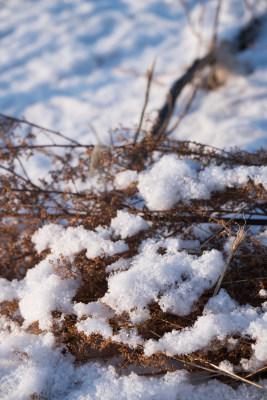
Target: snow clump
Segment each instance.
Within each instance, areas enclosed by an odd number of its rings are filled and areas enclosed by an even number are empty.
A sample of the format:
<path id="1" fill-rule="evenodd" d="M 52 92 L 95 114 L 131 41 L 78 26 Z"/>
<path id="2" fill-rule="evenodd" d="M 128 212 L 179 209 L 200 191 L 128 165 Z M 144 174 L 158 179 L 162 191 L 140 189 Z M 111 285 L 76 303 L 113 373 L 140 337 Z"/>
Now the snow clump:
<path id="1" fill-rule="evenodd" d="M 81 250 L 86 249 L 86 256 L 89 258 L 105 255 L 113 255 L 128 250 L 128 246 L 123 240 L 111 241 L 109 238 L 111 234 L 111 229 L 101 227 L 95 231 L 86 230 L 81 226 L 64 228 L 63 226 L 55 224 L 49 224 L 37 230 L 31 239 L 35 245 L 36 250 L 40 252 L 48 248 L 51 248 L 51 253 L 33 268 L 27 271 L 25 278 L 20 281 L 15 280 L 11 281 L 2 278 L 0 281 L 1 295 L 1 301 L 18 299 L 19 312 L 24 320 L 25 328 L 37 320 L 39 323 L 39 327 L 44 330 L 49 329 L 52 323 L 51 311 L 57 310 L 63 313 L 73 313 L 73 308 L 72 300 L 82 280 L 79 277 L 62 280 L 60 276 L 55 273 L 54 267 L 57 267 L 60 260 L 60 256 L 68 257 L 71 263 L 73 260 L 73 255 Z M 75 267 L 72 267 L 72 271 L 75 275 Z M 75 307 L 79 310 L 78 306 Z"/>
<path id="2" fill-rule="evenodd" d="M 126 270 L 115 271 L 108 279 L 108 290 L 102 300 L 119 314 L 125 311 L 130 313 L 133 323 L 139 318 L 143 320 L 148 317 L 148 313 L 144 311 L 150 303 L 156 301 L 164 312 L 170 312 L 177 315 L 187 315 L 192 309 L 194 302 L 200 297 L 204 290 L 211 288 L 217 281 L 221 273 L 224 263 L 222 255 L 219 251 L 215 250 L 208 251 L 199 257 L 190 255 L 185 251 L 179 251 L 180 244 L 178 239 L 169 239 L 157 241 L 153 239 L 149 239 L 143 243 L 140 249 L 140 253 L 132 259 L 129 268 Z M 159 254 L 158 251 L 162 247 L 166 249 L 166 254 Z M 133 309 L 136 310 L 133 315 Z"/>
<path id="3" fill-rule="evenodd" d="M 224 340 L 230 335 L 238 332 L 244 337 L 249 336 L 257 341 L 252 345 L 254 362 L 257 361 L 257 366 L 263 365 L 267 356 L 267 339 L 265 334 L 267 327 L 267 309 L 261 310 L 248 305 L 244 306 L 239 306 L 227 293 L 224 289 L 221 289 L 218 295 L 210 299 L 204 309 L 203 314 L 199 317 L 192 327 L 188 327 L 182 330 L 175 330 L 166 333 L 157 341 L 151 339 L 146 342 L 144 350 L 145 355 L 149 356 L 157 352 L 163 352 L 170 356 L 177 354 L 186 354 L 208 347 L 214 339 Z"/>
<path id="4" fill-rule="evenodd" d="M 138 177 L 138 175 L 137 171 L 129 170 L 124 170 L 126 171 L 119 172 L 115 177 L 115 188 L 121 190 L 125 189 L 130 185 L 136 181 L 137 181 Z"/>
<path id="5" fill-rule="evenodd" d="M 231 169 L 227 169 L 220 166 L 209 166 L 198 172 L 199 165 L 189 160 L 183 160 L 179 159 L 174 155 L 164 155 L 159 161 L 154 164 L 152 168 L 148 171 L 140 173 L 138 179 L 138 188 L 141 195 L 147 203 L 147 207 L 151 210 L 169 210 L 178 200 L 201 199 L 209 199 L 213 191 L 218 191 L 223 190 L 227 187 L 241 187 L 249 182 L 250 177 L 256 184 L 262 184 L 265 189 L 267 189 L 267 167 L 245 166 L 241 166 Z"/>
<path id="6" fill-rule="evenodd" d="M 148 229 L 149 225 L 148 224 L 143 218 L 138 215 L 134 215 L 120 210 L 118 211 L 117 212 L 117 217 L 113 218 L 110 225 L 111 227 L 114 231 L 115 235 L 119 236 L 123 239 L 125 239 L 138 233 L 139 231 Z"/>

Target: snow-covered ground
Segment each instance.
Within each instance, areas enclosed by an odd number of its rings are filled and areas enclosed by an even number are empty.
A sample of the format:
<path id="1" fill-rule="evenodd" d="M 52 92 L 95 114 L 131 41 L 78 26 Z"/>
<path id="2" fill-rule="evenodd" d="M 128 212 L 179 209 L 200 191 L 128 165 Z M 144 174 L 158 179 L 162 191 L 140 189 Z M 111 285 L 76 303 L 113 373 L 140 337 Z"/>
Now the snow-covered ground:
<path id="1" fill-rule="evenodd" d="M 9 115 L 25 118 L 46 127 L 58 130 L 86 143 L 91 143 L 97 140 L 88 124 L 92 123 L 104 143 L 110 143 L 109 130 L 121 125 L 131 127 L 138 122 L 144 98 L 146 84 L 145 73 L 157 56 L 154 80 L 151 91 L 148 111 L 151 117 L 155 116 L 155 110 L 162 105 L 170 83 L 198 56 L 205 53 L 211 38 L 213 22 L 217 1 L 206 1 L 188 0 L 184 1 L 191 15 L 191 28 L 179 1 L 153 0 L 98 0 L 61 0 L 1 0 L 0 5 L 0 111 Z M 239 56 L 239 61 L 253 72 L 249 75 L 233 74 L 224 87 L 209 94 L 199 94 L 190 112 L 174 135 L 180 139 L 192 140 L 221 147 L 232 147 L 237 145 L 250 150 L 266 144 L 266 100 L 267 30 L 265 26 L 254 46 Z M 241 0 L 222 1 L 219 29 L 219 39 L 231 39 L 241 26 L 246 23 L 251 15 Z M 249 1 L 257 14 L 266 11 L 266 0 Z M 203 23 L 198 22 L 203 14 Z M 200 42 L 197 33 L 202 37 Z"/>
<path id="2" fill-rule="evenodd" d="M 69 257 L 86 248 L 86 257 L 118 254 L 128 248 L 125 239 L 150 226 L 142 218 L 120 211 L 108 227 L 89 232 L 81 227 L 67 229 L 58 225 L 47 225 L 36 232 L 32 239 L 38 252 L 50 248 L 51 254 L 28 272 L 23 280 L 9 282 L 0 278 L 0 301 L 18 299 L 20 315 L 24 321 L 22 327 L 2 316 L 0 320 L 0 398 L 7 400 L 28 399 L 30 394 L 41 394 L 48 399 L 115 399 L 251 399 L 266 399 L 267 381 L 261 382 L 263 390 L 243 384 L 236 390 L 218 381 L 192 383 L 188 373 L 182 370 L 159 377 L 142 377 L 133 372 L 120 375 L 114 366 L 92 362 L 75 368 L 71 355 L 63 355 L 62 348 L 55 347 L 55 338 L 49 330 L 52 322 L 51 311 L 57 309 L 66 314 L 77 314 L 77 330 L 89 335 L 94 332 L 116 341 L 130 344 L 133 348 L 142 344 L 146 356 L 161 351 L 169 355 L 189 353 L 207 346 L 215 338 L 223 339 L 234 332 L 254 337 L 253 358 L 243 365 L 249 371 L 261 366 L 267 358 L 266 327 L 267 304 L 264 300 L 267 291 L 261 290 L 263 300 L 261 309 L 236 304 L 223 289 L 206 304 L 203 315 L 188 330 L 167 332 L 161 339 L 144 341 L 133 328 L 130 333 L 122 330 L 114 336 L 108 321 L 112 313 L 126 312 L 134 325 L 149 318 L 148 302 L 157 301 L 161 310 L 185 316 L 205 289 L 212 287 L 217 282 L 224 264 L 222 253 L 214 249 L 197 258 L 180 250 L 199 245 L 197 240 L 189 243 L 178 238 L 158 241 L 152 239 L 144 242 L 138 256 L 108 266 L 108 291 L 100 301 L 87 304 L 71 302 L 80 280 L 61 280 L 50 265 L 62 254 Z M 161 0 L 7 0 L 0 2 L 0 113 L 18 117 L 61 132 L 83 143 L 110 142 L 110 130 L 123 126 L 134 129 L 140 117 L 146 86 L 146 72 L 156 56 L 156 66 L 147 114 L 151 119 L 162 104 L 170 84 L 196 57 L 206 53 L 211 36 L 217 0 L 186 0 L 190 15 L 190 23 L 181 2 Z M 252 151 L 267 144 L 266 99 L 267 75 L 267 22 L 253 47 L 239 54 L 236 61 L 237 68 L 229 73 L 226 84 L 217 90 L 208 92 L 200 90 L 189 112 L 172 136 L 178 139 L 186 139 L 226 148 L 238 146 Z M 180 199 L 198 199 L 209 198 L 211 191 L 237 184 L 241 187 L 250 178 L 266 187 L 266 167 L 237 168 L 227 171 L 219 167 L 207 167 L 199 172 L 196 165 L 173 156 L 164 156 L 149 171 L 141 174 L 131 171 L 122 172 L 115 178 L 115 187 L 120 190 L 132 182 L 138 182 L 138 189 L 149 210 L 168 209 Z M 249 1 L 251 8 L 245 7 L 242 0 L 224 0 L 222 4 L 218 33 L 220 39 L 231 39 L 249 19 L 252 7 L 256 15 L 267 11 L 266 0 Z M 33 321 L 38 321 L 43 333 L 35 335 L 26 330 Z M 266 243 L 266 230 L 257 237 L 262 244 Z M 163 257 L 156 253 L 160 246 L 167 250 Z M 220 367 L 231 372 L 232 366 L 225 363 Z M 184 105 L 180 99 L 176 116 Z M 179 291 L 173 284 L 180 281 Z M 98 135 L 92 133 L 91 123 Z M 239 65 L 245 66 L 241 73 Z"/>

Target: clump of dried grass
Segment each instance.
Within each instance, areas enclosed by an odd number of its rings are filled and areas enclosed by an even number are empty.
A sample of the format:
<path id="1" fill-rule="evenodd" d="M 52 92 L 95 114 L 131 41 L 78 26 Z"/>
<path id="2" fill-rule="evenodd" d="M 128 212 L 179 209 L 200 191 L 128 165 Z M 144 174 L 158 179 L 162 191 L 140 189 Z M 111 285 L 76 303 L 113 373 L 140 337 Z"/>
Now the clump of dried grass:
<path id="1" fill-rule="evenodd" d="M 150 211 L 145 207 L 139 209 L 137 191 L 135 184 L 124 190 L 107 190 L 107 186 L 113 179 L 115 172 L 126 168 L 141 171 L 153 163 L 153 154 L 155 150 L 163 154 L 175 154 L 181 158 L 188 158 L 206 165 L 225 165 L 229 167 L 240 165 L 263 165 L 266 161 L 266 154 L 262 149 L 253 154 L 242 151 L 225 152 L 212 147 L 190 142 L 162 138 L 158 141 L 148 139 L 138 143 L 125 142 L 112 148 L 82 145 L 56 132 L 41 131 L 39 127 L 9 118 L 0 117 L 1 146 L 0 150 L 1 186 L 0 203 L 1 261 L 0 268 L 1 276 L 10 280 L 23 278 L 28 270 L 46 256 L 47 251 L 37 254 L 31 241 L 31 236 L 36 229 L 49 222 L 63 223 L 68 226 L 82 225 L 88 230 L 100 225 L 108 225 L 119 209 L 127 208 L 131 213 L 141 214 L 144 219 L 151 222 L 151 228 L 128 239 L 129 251 L 112 257 L 98 257 L 89 260 L 83 251 L 75 255 L 74 264 L 82 282 L 73 300 L 85 303 L 97 300 L 104 295 L 107 289 L 107 279 L 106 266 L 122 258 L 130 258 L 137 254 L 138 247 L 144 239 L 168 232 L 168 238 L 179 233 L 186 239 L 193 239 L 193 225 L 208 222 L 215 227 L 208 240 L 202 240 L 200 248 L 192 250 L 192 254 L 201 255 L 204 250 L 215 248 L 222 251 L 226 237 L 230 234 L 236 236 L 222 274 L 215 289 L 207 290 L 197 302 L 191 314 L 183 317 L 165 313 L 155 304 L 150 304 L 151 317 L 147 322 L 136 325 L 138 332 L 144 339 L 159 338 L 173 329 L 184 329 L 193 324 L 202 313 L 206 302 L 222 287 L 241 304 L 260 306 L 259 291 L 266 281 L 264 255 L 265 250 L 259 242 L 253 241 L 240 224 L 244 224 L 243 217 L 227 217 L 225 209 L 240 210 L 253 218 L 259 226 L 265 223 L 262 217 L 266 202 L 266 195 L 262 187 L 252 181 L 242 188 L 234 188 L 213 194 L 211 199 L 187 202 L 179 201 L 170 211 Z M 189 371 L 207 370 L 213 374 L 225 374 L 215 366 L 225 359 L 238 366 L 241 359 L 250 357 L 253 340 L 239 338 L 239 345 L 232 351 L 226 341 L 214 343 L 210 348 L 180 357 L 168 357 L 163 354 L 145 357 L 141 346 L 134 350 L 121 343 L 115 343 L 98 335 L 86 336 L 77 330 L 75 324 L 77 319 L 75 315 L 65 316 L 62 327 L 56 323 L 61 314 L 55 310 L 52 330 L 58 342 L 74 355 L 78 363 L 84 363 L 93 358 L 107 359 L 118 356 L 124 367 L 132 365 L 142 366 L 145 374 L 160 374 L 177 369 L 177 362 L 183 363 Z M 27 173 L 26 160 L 43 156 L 49 166 L 50 179 L 33 182 Z M 86 182 L 89 176 L 100 171 L 99 179 L 105 179 L 102 191 L 79 190 L 74 186 L 77 181 Z M 53 269 L 64 279 L 75 278 L 69 259 L 60 257 Z M 0 313 L 22 324 L 16 315 L 17 301 L 1 303 Z M 115 334 L 122 328 L 131 329 L 132 325 L 125 314 L 109 320 Z M 46 135 L 59 136 L 65 143 L 38 145 L 37 133 Z M 40 335 L 41 331 L 36 323 L 28 328 L 30 332 Z M 264 369 L 251 378 L 265 375 Z M 248 225 L 254 223 L 249 220 Z"/>

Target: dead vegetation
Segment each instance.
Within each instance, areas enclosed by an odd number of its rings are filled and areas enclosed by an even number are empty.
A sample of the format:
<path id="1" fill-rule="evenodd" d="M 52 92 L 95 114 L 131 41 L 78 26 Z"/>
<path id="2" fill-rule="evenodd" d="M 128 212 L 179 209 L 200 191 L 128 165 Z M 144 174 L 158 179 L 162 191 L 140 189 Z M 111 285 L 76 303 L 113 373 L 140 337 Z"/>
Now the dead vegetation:
<path id="1" fill-rule="evenodd" d="M 137 254 L 140 243 L 146 238 L 171 237 L 179 234 L 185 239 L 195 239 L 193 227 L 208 223 L 212 226 L 209 238 L 200 239 L 200 247 L 187 252 L 200 256 L 205 250 L 214 249 L 224 251 L 223 246 L 229 236 L 236 237 L 229 255 L 225 254 L 226 264 L 217 286 L 204 292 L 189 315 L 179 316 L 163 312 L 156 303 L 150 304 L 150 320 L 135 326 L 139 334 L 145 339 L 157 339 L 174 329 L 181 330 L 191 326 L 202 314 L 205 304 L 222 287 L 240 304 L 250 304 L 255 307 L 261 307 L 262 301 L 258 293 L 260 289 L 266 287 L 266 248 L 254 238 L 248 227 L 253 226 L 262 227 L 266 225 L 265 213 L 267 197 L 263 187 L 250 180 L 247 185 L 214 193 L 209 200 L 178 201 L 169 211 L 150 211 L 142 203 L 135 183 L 123 190 L 114 189 L 113 183 L 116 173 L 128 169 L 140 172 L 153 165 L 155 152 L 160 155 L 172 154 L 198 162 L 202 168 L 209 165 L 221 165 L 231 168 L 241 165 L 250 166 L 266 166 L 267 156 L 263 148 L 252 154 L 242 150 L 227 151 L 194 142 L 173 140 L 168 137 L 168 126 L 177 98 L 186 84 L 193 81 L 195 86 L 183 113 L 178 119 L 176 126 L 187 112 L 203 79 L 198 77 L 200 71 L 207 65 L 211 65 L 211 73 L 204 83 L 213 89 L 218 85 L 219 54 L 216 46 L 215 25 L 213 45 L 210 51 L 205 57 L 196 60 L 183 76 L 175 81 L 157 118 L 149 132 L 141 131 L 154 69 L 154 63 L 147 74 L 147 86 L 144 104 L 139 123 L 133 141 L 121 135 L 121 130 L 113 132 L 114 141 L 119 144 L 110 146 L 82 144 L 59 133 L 22 120 L 0 115 L 0 188 L 0 211 L 1 253 L 0 270 L 1 276 L 9 280 L 20 279 L 47 255 L 47 250 L 38 255 L 31 240 L 32 234 L 40 227 L 48 223 L 58 223 L 67 226 L 82 226 L 92 230 L 99 226 L 108 226 L 119 210 L 126 209 L 131 213 L 140 215 L 151 224 L 150 229 L 127 239 L 129 250 L 118 255 L 88 259 L 83 251 L 75 255 L 73 265 L 67 257 L 60 257 L 53 269 L 62 279 L 79 276 L 82 282 L 73 300 L 87 304 L 104 296 L 107 290 L 107 266 L 121 258 L 129 259 Z M 240 366 L 240 360 L 250 358 L 254 341 L 250 338 L 244 338 L 237 334 L 222 341 L 218 340 L 203 350 L 181 356 L 167 357 L 164 353 L 145 358 L 142 345 L 135 349 L 121 343 L 116 343 L 97 334 L 88 337 L 75 326 L 78 318 L 74 315 L 64 316 L 63 323 L 59 324 L 61 312 L 54 310 L 52 331 L 63 351 L 74 355 L 77 363 L 85 363 L 93 359 L 118 359 L 118 368 L 141 367 L 140 375 L 160 375 L 184 365 L 192 374 L 204 371 L 208 373 L 207 378 L 219 377 L 226 382 L 241 381 L 260 386 L 256 382 L 266 375 L 266 366 L 248 376 Z M 0 314 L 9 317 L 19 324 L 23 322 L 17 315 L 18 301 L 5 301 L 0 306 Z M 115 335 L 123 328 L 129 330 L 133 328 L 128 315 L 120 314 L 109 321 Z M 240 51 L 252 42 L 255 36 L 248 27 L 238 36 L 238 45 L 234 51 Z M 37 164 L 40 159 L 47 174 L 37 182 L 32 180 L 30 170 Z M 237 367 L 238 375 L 221 370 L 218 366 L 222 360 L 227 360 Z M 37 321 L 27 329 L 37 335 L 41 333 Z M 98 181 L 97 188 L 87 187 L 88 177 Z M 231 346 L 231 339 L 238 339 L 238 345 Z M 252 26 L 261 24 L 258 20 L 252 20 Z M 17 352 L 14 357 L 28 357 Z M 43 398 L 34 394 L 30 398 Z M 139 141 L 141 132 L 144 137 Z"/>
<path id="2" fill-rule="evenodd" d="M 75 273 L 68 258 L 60 257 L 53 267 L 62 280 L 77 276 L 82 277 L 82 282 L 73 301 L 87 303 L 101 298 L 107 290 L 107 266 L 121 258 L 129 259 L 137 254 L 140 243 L 147 237 L 171 237 L 179 234 L 185 239 L 194 239 L 194 226 L 205 223 L 211 224 L 213 228 L 209 237 L 200 241 L 199 248 L 191 250 L 191 254 L 200 256 L 204 251 L 214 248 L 224 252 L 223 246 L 228 236 L 236 237 L 217 290 L 221 286 L 240 304 L 249 304 L 260 307 L 262 300 L 257 293 L 266 285 L 266 248 L 253 238 L 248 228 L 253 225 L 265 226 L 266 222 L 263 216 L 266 209 L 266 194 L 261 186 L 251 180 L 246 186 L 215 193 L 207 200 L 180 201 L 167 211 L 151 211 L 141 204 L 135 183 L 124 190 L 113 189 L 112 183 L 116 172 L 129 168 L 140 172 L 152 165 L 154 151 L 162 154 L 175 154 L 180 158 L 187 158 L 199 162 L 202 166 L 213 165 L 223 165 L 229 168 L 240 165 L 266 165 L 266 153 L 262 149 L 253 154 L 242 151 L 227 152 L 200 144 L 173 140 L 163 137 L 156 143 L 151 137 L 139 143 L 130 143 L 125 140 L 118 146 L 98 148 L 97 161 L 91 162 L 94 147 L 75 143 L 65 138 L 59 143 L 53 142 L 57 133 L 44 131 L 38 127 L 2 116 L 0 121 L 1 143 L 0 167 L 3 171 L 0 177 L 1 193 L 1 276 L 10 279 L 22 279 L 29 268 L 33 267 L 47 255 L 47 250 L 38 255 L 31 241 L 31 236 L 36 229 L 50 222 L 73 226 L 83 225 L 87 229 L 93 229 L 100 225 L 107 226 L 119 209 L 126 209 L 131 213 L 138 214 L 151 223 L 151 228 L 127 239 L 129 250 L 116 256 L 88 259 L 83 251 L 77 254 L 74 259 Z M 56 323 L 62 314 L 55 309 L 53 331 L 58 343 L 65 346 L 63 351 L 69 351 L 75 356 L 77 363 L 84 363 L 92 359 L 109 359 L 117 357 L 123 368 L 135 365 L 144 368 L 143 375 L 163 374 L 176 369 L 181 363 L 193 373 L 202 370 L 208 372 L 209 376 L 224 376 L 224 380 L 245 379 L 245 372 L 240 371 L 237 377 L 218 370 L 217 365 L 223 360 L 228 360 L 238 368 L 241 359 L 251 357 L 253 340 L 237 337 L 238 345 L 233 348 L 225 341 L 218 341 L 205 350 L 182 356 L 168 357 L 163 354 L 145 357 L 141 346 L 134 350 L 124 344 L 116 343 L 94 334 L 88 337 L 76 329 L 77 316 L 73 315 L 65 316 L 62 325 Z M 214 288 L 203 293 L 190 315 L 183 317 L 163 312 L 157 304 L 150 304 L 151 317 L 147 322 L 136 325 L 138 333 L 145 339 L 157 339 L 174 329 L 181 330 L 192 325 L 202 313 L 206 303 L 214 294 Z M 37 157 L 42 157 L 47 167 L 46 178 L 33 183 L 26 166 Z M 109 321 L 115 335 L 123 328 L 127 330 L 133 327 L 127 315 L 121 314 Z M 22 324 L 16 313 L 18 303 L 13 301 L 1 303 L 1 314 L 13 318 L 17 323 Z M 92 174 L 92 168 L 102 190 L 87 189 L 83 186 Z M 265 368 L 249 377 L 250 382 L 264 376 Z M 30 332 L 37 334 L 42 332 L 36 323 L 29 328 Z M 52 139 L 52 144 L 48 144 L 48 138 Z"/>

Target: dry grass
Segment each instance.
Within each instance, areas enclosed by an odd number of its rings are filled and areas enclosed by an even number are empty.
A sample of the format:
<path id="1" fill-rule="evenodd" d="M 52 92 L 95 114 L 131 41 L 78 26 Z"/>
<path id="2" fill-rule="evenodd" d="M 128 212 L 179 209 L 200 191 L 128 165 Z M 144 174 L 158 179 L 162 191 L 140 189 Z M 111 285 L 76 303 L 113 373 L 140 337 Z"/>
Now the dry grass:
<path id="1" fill-rule="evenodd" d="M 145 220 L 152 222 L 151 228 L 128 239 L 129 251 L 112 257 L 98 257 L 89 260 L 83 251 L 76 255 L 74 262 L 82 282 L 73 300 L 85 303 L 96 300 L 104 295 L 107 289 L 107 279 L 106 266 L 120 258 L 130 258 L 137 254 L 139 244 L 146 238 L 164 234 L 169 237 L 180 234 L 186 239 L 193 239 L 193 226 L 202 223 L 212 223 L 213 232 L 208 239 L 201 241 L 200 247 L 191 252 L 199 256 L 205 251 L 213 248 L 223 251 L 223 245 L 230 234 L 236 237 L 217 287 L 204 292 L 189 315 L 183 317 L 163 312 L 157 304 L 150 304 L 151 317 L 147 322 L 136 325 L 138 332 L 144 339 L 159 338 L 174 328 L 182 330 L 192 325 L 202 313 L 205 304 L 222 287 L 241 304 L 262 305 L 258 293 L 266 284 L 265 249 L 260 243 L 252 239 L 249 230 L 245 235 L 243 213 L 247 215 L 247 227 L 252 223 L 249 217 L 253 216 L 259 226 L 266 223 L 262 216 L 266 207 L 266 195 L 262 187 L 251 181 L 245 187 L 228 189 L 222 192 L 213 193 L 211 199 L 187 202 L 179 201 L 171 210 L 151 212 L 145 207 L 139 208 L 137 189 L 135 184 L 124 190 L 107 190 L 116 172 L 129 168 L 140 171 L 153 164 L 152 154 L 155 150 L 163 154 L 175 154 L 181 158 L 188 158 L 206 165 L 223 165 L 230 167 L 241 165 L 266 165 L 266 152 L 260 150 L 255 153 L 240 151 L 226 152 L 212 147 L 185 141 L 176 141 L 164 138 L 159 141 L 148 139 L 140 143 L 132 144 L 122 137 L 122 144 L 111 148 L 86 146 L 61 137 L 58 145 L 53 140 L 60 134 L 46 131 L 21 121 L 2 117 L 0 121 L 1 146 L 0 150 L 1 186 L 0 205 L 1 259 L 0 268 L 1 276 L 10 279 L 22 279 L 28 271 L 47 255 L 47 251 L 37 254 L 31 241 L 32 233 L 46 222 L 63 223 L 68 226 L 82 225 L 87 229 L 93 229 L 99 225 L 108 225 L 119 209 L 128 209 L 130 213 L 141 214 Z M 227 345 L 227 341 L 213 343 L 208 349 L 183 356 L 169 357 L 163 354 L 145 357 L 141 346 L 134 350 L 123 344 L 115 343 L 98 335 L 86 336 L 75 328 L 76 316 L 68 314 L 61 327 L 56 323 L 61 314 L 55 310 L 53 314 L 54 322 L 52 330 L 59 343 L 63 343 L 76 359 L 77 363 L 84 363 L 91 359 L 119 357 L 123 367 L 132 365 L 143 366 L 145 375 L 165 373 L 177 369 L 177 360 L 193 373 L 202 369 L 207 370 L 213 375 L 226 375 L 216 367 L 223 360 L 228 360 L 236 366 L 240 365 L 240 359 L 251 357 L 253 340 L 238 337 L 239 343 L 233 350 Z M 48 179 L 33 183 L 27 173 L 27 161 L 35 157 L 42 157 L 48 166 L 49 172 Z M 85 182 L 95 171 L 103 185 L 103 191 L 98 193 L 88 190 L 78 190 L 74 184 L 78 181 Z M 60 256 L 54 268 L 63 280 L 74 276 L 69 259 Z M 109 321 L 115 334 L 122 328 L 132 329 L 127 315 L 122 314 Z M 1 314 L 16 319 L 17 301 L 1 303 Z M 246 379 L 244 371 L 239 373 L 239 378 L 255 381 L 267 374 L 264 368 Z M 37 134 L 47 137 L 47 145 L 39 145 Z M 32 333 L 41 334 L 37 323 L 28 328 Z M 237 210 L 243 210 L 232 218 L 227 217 L 230 211 L 234 214 Z M 227 379 L 238 378 L 227 373 Z"/>

